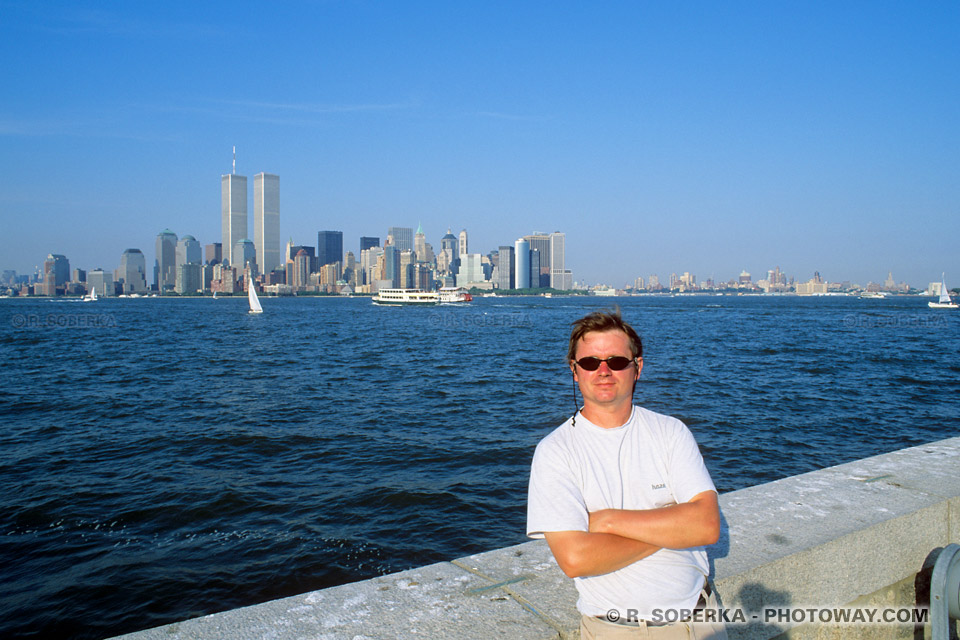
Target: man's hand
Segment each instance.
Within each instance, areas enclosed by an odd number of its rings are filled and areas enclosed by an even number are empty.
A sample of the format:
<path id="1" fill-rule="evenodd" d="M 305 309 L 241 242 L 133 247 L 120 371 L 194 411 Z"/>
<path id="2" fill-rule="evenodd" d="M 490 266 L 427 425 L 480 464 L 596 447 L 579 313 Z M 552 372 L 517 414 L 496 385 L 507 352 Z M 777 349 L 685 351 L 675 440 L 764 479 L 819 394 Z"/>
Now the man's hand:
<path id="1" fill-rule="evenodd" d="M 589 532 L 611 534 L 647 543 L 664 548 L 680 549 L 713 544 L 719 539 L 720 519 L 717 494 L 711 490 L 696 495 L 689 502 L 656 509 L 636 510 L 603 509 L 589 514 Z"/>

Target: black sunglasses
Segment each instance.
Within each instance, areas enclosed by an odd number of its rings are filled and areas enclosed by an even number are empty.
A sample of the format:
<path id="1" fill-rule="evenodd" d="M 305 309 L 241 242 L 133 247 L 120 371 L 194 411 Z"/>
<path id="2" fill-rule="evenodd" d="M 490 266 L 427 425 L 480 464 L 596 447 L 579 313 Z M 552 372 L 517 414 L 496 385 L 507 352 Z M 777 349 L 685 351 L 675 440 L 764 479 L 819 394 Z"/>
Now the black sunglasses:
<path id="1" fill-rule="evenodd" d="M 600 359 L 596 357 L 585 357 L 575 361 L 581 368 L 587 371 L 594 371 L 600 368 L 601 363 L 606 362 L 609 368 L 614 371 L 618 371 L 626 369 L 635 360 L 621 356 L 611 356 L 604 359 Z"/>

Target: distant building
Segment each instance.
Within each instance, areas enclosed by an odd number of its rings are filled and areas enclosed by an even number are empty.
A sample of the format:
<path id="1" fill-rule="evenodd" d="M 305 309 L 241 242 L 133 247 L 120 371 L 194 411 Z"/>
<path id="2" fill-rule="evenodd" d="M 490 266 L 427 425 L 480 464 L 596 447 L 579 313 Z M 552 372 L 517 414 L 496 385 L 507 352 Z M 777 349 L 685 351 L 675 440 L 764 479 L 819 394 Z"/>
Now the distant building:
<path id="1" fill-rule="evenodd" d="M 540 288 L 545 286 L 541 279 L 541 270 L 540 266 L 541 262 L 541 257 L 539 249 L 531 249 L 529 252 L 529 260 L 530 286 L 533 288 Z M 547 287 L 549 284 L 549 280 L 546 285 Z"/>
<path id="2" fill-rule="evenodd" d="M 239 241 L 248 237 L 247 198 L 247 177 L 233 174 L 222 175 L 221 184 L 221 194 L 222 198 L 221 211 L 222 246 L 225 253 L 223 259 L 232 266 L 239 266 L 242 270 L 243 264 L 235 265 L 234 249 Z"/>
<path id="3" fill-rule="evenodd" d="M 304 288 L 308 285 L 309 281 L 311 257 L 302 247 L 297 253 L 292 262 L 292 277 L 287 280 L 293 286 L 295 290 Z"/>
<path id="4" fill-rule="evenodd" d="M 247 238 L 243 238 L 236 243 L 233 248 L 232 253 L 234 261 L 229 264 L 236 269 L 239 273 L 251 266 L 255 269 L 254 278 L 257 275 L 256 268 L 257 263 L 256 258 L 256 251 L 254 243 Z"/>
<path id="5" fill-rule="evenodd" d="M 258 268 L 260 273 L 267 273 L 281 266 L 284 262 L 281 255 L 279 217 L 280 198 L 279 193 L 279 176 L 262 172 L 254 176 L 254 241 L 256 252 Z"/>
<path id="6" fill-rule="evenodd" d="M 413 240 L 414 233 L 412 228 L 400 227 L 390 227 L 388 230 L 388 236 L 393 237 L 393 244 L 401 251 L 407 250 L 414 251 Z"/>
<path id="7" fill-rule="evenodd" d="M 214 243 L 205 245 L 204 256 L 204 260 L 206 264 L 211 265 L 217 264 L 223 261 L 222 247 L 222 243 Z"/>
<path id="8" fill-rule="evenodd" d="M 530 258 L 530 246 L 527 240 L 521 238 L 515 241 L 514 250 L 515 254 L 514 256 L 515 264 L 514 268 L 515 274 L 515 288 L 520 289 L 527 289 L 531 287 Z"/>
<path id="9" fill-rule="evenodd" d="M 822 280 L 819 272 L 815 272 L 814 277 L 806 283 L 797 283 L 796 288 L 796 293 L 799 295 L 822 295 L 827 293 L 828 289 L 828 284 Z"/>
<path id="10" fill-rule="evenodd" d="M 154 270 L 154 286 L 161 292 L 166 288 L 171 288 L 175 285 L 176 273 L 176 257 L 177 235 L 167 229 L 157 235 L 155 246 L 156 254 Z"/>
<path id="11" fill-rule="evenodd" d="M 536 232 L 523 238 L 529 243 L 530 251 L 539 251 L 539 282 L 536 286 L 545 288 L 551 286 L 551 268 L 550 264 L 551 250 L 551 235 L 540 232 Z M 531 271 L 531 282 L 534 281 L 535 274 Z"/>
<path id="12" fill-rule="evenodd" d="M 508 246 L 499 246 L 498 274 L 498 288 L 506 290 L 515 288 L 515 272 L 514 247 Z"/>
<path id="13" fill-rule="evenodd" d="M 199 263 L 187 263 L 185 264 L 178 264 L 175 290 L 179 295 L 201 293 L 204 287 L 203 276 L 203 266 Z"/>
<path id="14" fill-rule="evenodd" d="M 445 254 L 445 259 L 446 267 L 443 271 L 455 271 L 458 266 L 459 250 L 459 243 L 457 238 L 453 235 L 448 227 L 447 233 L 441 238 L 441 253 Z"/>
<path id="15" fill-rule="evenodd" d="M 55 287 L 61 287 L 70 281 L 70 273 L 69 260 L 63 255 L 50 253 L 44 263 L 44 272 L 45 276 L 49 272 L 53 273 Z M 53 293 L 48 294 L 53 296 Z"/>
<path id="16" fill-rule="evenodd" d="M 458 239 L 458 257 L 466 254 L 469 252 L 468 247 L 468 235 L 466 229 L 463 229 L 460 233 Z"/>
<path id="17" fill-rule="evenodd" d="M 394 288 L 400 287 L 401 278 L 400 269 L 401 253 L 396 246 L 391 244 L 384 247 L 384 268 L 383 272 L 384 280 L 390 282 L 389 287 Z"/>
<path id="18" fill-rule="evenodd" d="M 470 288 L 473 284 L 483 283 L 485 280 L 481 254 L 471 254 L 467 253 L 460 256 L 460 266 L 456 278 L 456 285 L 462 287 Z"/>
<path id="19" fill-rule="evenodd" d="M 319 268 L 329 264 L 339 263 L 343 263 L 343 235 L 342 231 L 318 231 L 317 255 L 317 267 Z"/>
<path id="20" fill-rule="evenodd" d="M 103 297 L 114 296 L 113 275 L 98 268 L 88 272 L 87 279 L 87 291 L 89 292 L 95 289 L 98 296 Z"/>
<path id="21" fill-rule="evenodd" d="M 119 272 L 119 277 L 123 282 L 123 293 L 142 293 L 147 290 L 146 275 L 146 265 L 144 255 L 140 249 L 131 248 L 124 251 L 121 257 Z"/>
<path id="22" fill-rule="evenodd" d="M 565 269 L 565 234 L 560 232 L 555 232 L 550 234 L 550 286 L 555 289 L 562 290 L 568 290 L 573 288 L 573 279 L 571 270 Z"/>
<path id="23" fill-rule="evenodd" d="M 372 248 L 380 246 L 380 237 L 370 237 L 362 236 L 360 239 L 360 250 L 361 252 Z"/>
<path id="24" fill-rule="evenodd" d="M 201 264 L 202 262 L 200 243 L 191 235 L 186 235 L 177 241 L 176 248 L 176 262 L 177 268 L 183 264 Z"/>
<path id="25" fill-rule="evenodd" d="M 427 244 L 425 239 L 425 235 L 422 229 L 422 224 L 419 225 L 415 234 L 414 235 L 414 246 L 415 260 L 418 262 L 423 262 L 427 261 Z"/>

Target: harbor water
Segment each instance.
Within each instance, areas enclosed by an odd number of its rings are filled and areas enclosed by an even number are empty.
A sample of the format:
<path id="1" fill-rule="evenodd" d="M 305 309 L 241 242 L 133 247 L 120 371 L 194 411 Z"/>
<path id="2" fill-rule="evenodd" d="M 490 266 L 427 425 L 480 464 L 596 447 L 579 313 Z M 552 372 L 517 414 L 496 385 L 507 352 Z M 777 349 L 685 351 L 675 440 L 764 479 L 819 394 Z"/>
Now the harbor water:
<path id="1" fill-rule="evenodd" d="M 571 322 L 589 311 L 617 304 L 644 339 L 645 363 L 635 399 L 648 408 L 679 417 L 693 430 L 718 489 L 723 492 L 960 434 L 960 314 L 928 308 L 923 298 L 655 296 L 623 298 L 480 298 L 467 305 L 420 308 L 378 308 L 367 298 L 261 298 L 264 314 L 248 315 L 246 299 L 102 299 L 94 303 L 40 299 L 0 299 L 0 638 L 101 638 L 462 556 L 524 541 L 526 491 L 531 455 L 537 441 L 575 410 L 574 386 L 564 359 Z"/>

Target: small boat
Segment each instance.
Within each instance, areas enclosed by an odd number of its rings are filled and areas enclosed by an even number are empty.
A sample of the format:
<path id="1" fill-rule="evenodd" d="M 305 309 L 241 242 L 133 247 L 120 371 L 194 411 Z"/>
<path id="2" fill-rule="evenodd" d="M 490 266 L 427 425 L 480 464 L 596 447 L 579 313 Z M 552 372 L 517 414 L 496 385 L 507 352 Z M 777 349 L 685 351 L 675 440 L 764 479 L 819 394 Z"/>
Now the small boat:
<path id="1" fill-rule="evenodd" d="M 884 299 L 887 297 L 885 292 L 865 292 L 860 294 L 859 299 Z"/>
<path id="2" fill-rule="evenodd" d="M 934 308 L 957 309 L 959 304 L 952 302 L 952 301 L 945 283 L 945 274 L 942 274 L 942 278 L 939 299 L 936 303 L 932 301 L 928 302 L 928 307 Z"/>
<path id="3" fill-rule="evenodd" d="M 82 300 L 84 302 L 93 302 L 97 301 L 97 297 L 96 288 L 92 286 L 90 293 L 84 296 Z"/>
<path id="4" fill-rule="evenodd" d="M 464 287 L 442 287 L 439 291 L 439 304 L 454 304 L 468 302 L 472 301 L 472 296 Z"/>
<path id="5" fill-rule="evenodd" d="M 219 293 L 215 291 L 213 294 L 213 298 L 212 299 L 216 300 L 217 298 L 217 293 Z"/>
<path id="6" fill-rule="evenodd" d="M 250 282 L 248 286 L 248 299 L 250 308 L 249 313 L 256 314 L 262 313 L 263 310 L 256 292 L 256 283 Z"/>
<path id="7" fill-rule="evenodd" d="M 372 300 L 373 304 L 384 306 L 423 306 L 436 305 L 440 300 L 438 292 L 429 292 L 419 289 L 380 289 Z"/>

